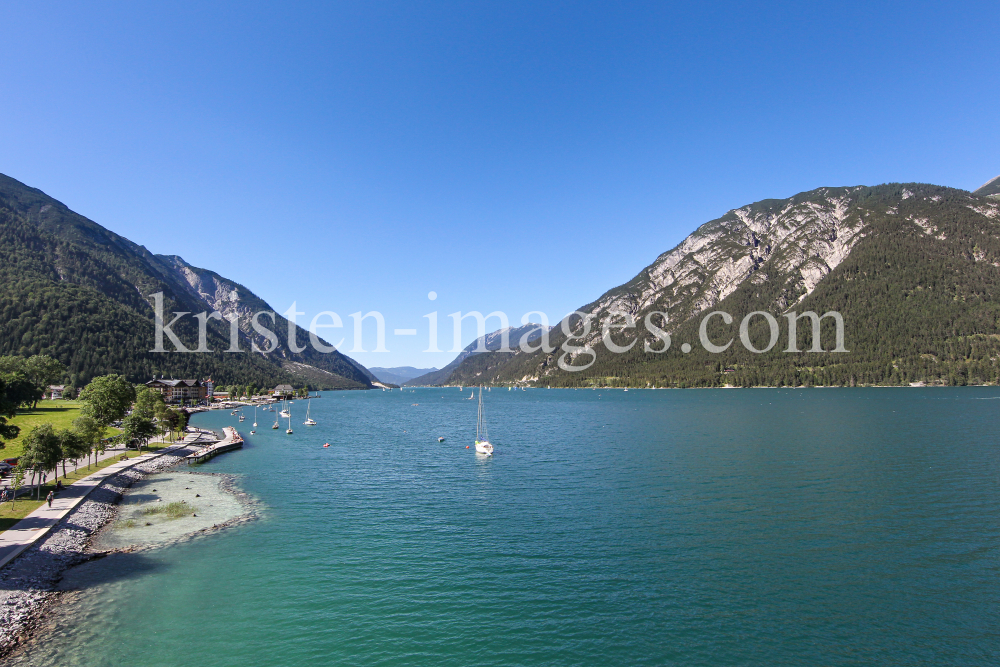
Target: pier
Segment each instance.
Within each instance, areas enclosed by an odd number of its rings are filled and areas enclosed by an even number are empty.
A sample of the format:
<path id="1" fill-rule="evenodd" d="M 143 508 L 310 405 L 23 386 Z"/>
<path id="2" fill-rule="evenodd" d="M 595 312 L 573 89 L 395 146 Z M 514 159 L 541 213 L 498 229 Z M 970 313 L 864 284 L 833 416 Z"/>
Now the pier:
<path id="1" fill-rule="evenodd" d="M 219 454 L 241 448 L 243 447 L 243 439 L 236 430 L 235 428 L 227 426 L 223 428 L 224 436 L 223 440 L 213 442 L 203 447 L 190 454 L 186 458 L 188 464 L 201 463 L 210 459 Z"/>

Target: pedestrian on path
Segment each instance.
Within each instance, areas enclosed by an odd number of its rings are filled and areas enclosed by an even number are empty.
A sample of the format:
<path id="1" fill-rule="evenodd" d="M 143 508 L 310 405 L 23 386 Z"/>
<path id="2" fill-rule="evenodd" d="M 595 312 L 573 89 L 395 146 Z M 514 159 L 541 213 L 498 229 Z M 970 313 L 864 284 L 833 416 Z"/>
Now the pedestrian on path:
<path id="1" fill-rule="evenodd" d="M 54 498 L 54 494 L 51 490 L 47 495 L 46 499 L 48 504 L 48 507 L 51 508 L 53 499 Z"/>

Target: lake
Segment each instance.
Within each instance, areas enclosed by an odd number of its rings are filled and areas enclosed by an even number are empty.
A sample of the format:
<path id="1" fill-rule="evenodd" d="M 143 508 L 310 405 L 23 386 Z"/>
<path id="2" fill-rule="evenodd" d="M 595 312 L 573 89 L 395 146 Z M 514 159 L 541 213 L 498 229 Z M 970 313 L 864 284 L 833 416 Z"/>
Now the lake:
<path id="1" fill-rule="evenodd" d="M 185 543 L 93 561 L 70 572 L 65 585 L 80 592 L 57 610 L 47 636 L 12 664 L 107 665 L 697 665 L 988 665 L 1000 654 L 1000 455 L 1000 388 L 734 390 L 498 390 L 484 393 L 486 417 L 497 454 L 489 459 L 473 453 L 477 403 L 457 388 L 325 393 L 310 406 L 318 426 L 304 427 L 305 402 L 292 405 L 293 436 L 270 428 L 276 413 L 258 413 L 258 435 L 248 436 L 253 412 L 241 426 L 227 410 L 198 414 L 191 424 L 207 427 L 240 426 L 248 445 L 193 469 L 240 476 L 237 485 L 259 501 L 260 519 Z"/>

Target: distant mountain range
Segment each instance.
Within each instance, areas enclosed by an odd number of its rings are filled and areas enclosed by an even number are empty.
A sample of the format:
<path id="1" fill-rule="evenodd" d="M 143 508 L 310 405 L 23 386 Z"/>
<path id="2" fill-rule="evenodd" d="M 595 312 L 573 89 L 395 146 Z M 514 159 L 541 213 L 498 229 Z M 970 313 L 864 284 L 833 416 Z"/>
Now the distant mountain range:
<path id="1" fill-rule="evenodd" d="M 390 368 L 374 367 L 368 369 L 380 382 L 396 385 L 402 385 L 407 381 L 427 373 L 436 372 L 437 368 L 418 369 L 410 366 L 394 367 Z"/>
<path id="2" fill-rule="evenodd" d="M 68 366 L 70 383 L 80 388 L 99 373 L 119 372 L 138 382 L 156 375 L 179 378 L 213 378 L 217 383 L 253 384 L 264 388 L 283 382 L 315 388 L 370 388 L 374 377 L 362 365 L 336 351 L 325 355 L 309 346 L 308 332 L 296 326 L 295 333 L 304 350 L 296 354 L 287 347 L 288 320 L 248 289 L 211 271 L 192 266 L 177 256 L 157 255 L 78 214 L 46 194 L 0 174 L 0 354 L 49 354 Z M 279 346 L 270 353 L 229 353 L 229 321 L 208 320 L 206 340 L 211 353 L 151 353 L 154 339 L 153 294 L 162 292 L 167 322 L 175 311 L 194 313 L 217 311 L 238 317 L 238 337 L 241 350 L 250 350 L 252 340 L 267 350 L 266 339 L 252 328 L 251 315 L 262 310 L 276 312 L 275 322 L 263 317 L 260 322 L 278 334 Z M 188 348 L 198 347 L 197 322 L 190 314 L 172 328 Z"/>
<path id="3" fill-rule="evenodd" d="M 521 338 L 525 336 L 528 342 L 534 341 L 541 337 L 543 330 L 551 330 L 552 327 L 545 327 L 540 324 L 531 323 L 515 328 L 509 327 L 495 331 L 478 338 L 461 351 L 455 359 L 442 369 L 433 371 L 407 381 L 405 386 L 437 386 L 448 384 L 452 375 L 462 364 L 467 358 L 487 352 L 495 352 L 498 360 L 513 353 L 499 352 L 504 344 L 504 333 L 507 333 L 507 344 L 510 349 L 519 349 Z M 470 385 L 476 381 L 479 375 L 474 375 L 465 382 Z"/>
<path id="4" fill-rule="evenodd" d="M 633 346 L 621 355 L 608 349 L 599 326 L 580 340 L 570 340 L 561 330 L 552 334 L 553 352 L 466 355 L 442 382 L 453 384 L 489 383 L 564 386 L 776 386 L 935 383 L 940 384 L 996 383 L 1000 377 L 1000 201 L 1000 177 L 974 192 L 918 183 L 822 188 L 783 199 L 765 200 L 736 209 L 704 225 L 627 282 L 578 309 L 599 323 L 611 316 L 621 325 L 629 316 L 637 325 L 610 333 L 609 342 L 619 348 Z M 846 352 L 785 352 L 789 347 L 786 313 L 839 311 L 844 319 Z M 780 326 L 773 348 L 759 355 L 741 344 L 738 329 L 743 318 L 758 310 L 773 314 Z M 756 349 L 764 350 L 771 338 L 770 324 L 760 314 L 748 321 L 746 337 Z M 701 322 L 712 311 L 724 311 L 733 317 L 732 325 L 713 315 L 704 328 L 711 342 L 735 341 L 723 353 L 711 354 L 699 343 Z M 808 350 L 812 344 L 809 320 L 800 320 L 793 349 Z M 834 319 L 824 318 L 820 336 L 825 350 L 834 349 Z M 645 326 L 646 318 L 671 336 L 672 347 L 663 352 L 663 342 Z M 582 322 L 575 317 L 569 330 L 575 337 L 583 333 Z M 593 349 L 564 354 L 562 343 Z M 574 370 L 560 368 L 560 359 Z"/>

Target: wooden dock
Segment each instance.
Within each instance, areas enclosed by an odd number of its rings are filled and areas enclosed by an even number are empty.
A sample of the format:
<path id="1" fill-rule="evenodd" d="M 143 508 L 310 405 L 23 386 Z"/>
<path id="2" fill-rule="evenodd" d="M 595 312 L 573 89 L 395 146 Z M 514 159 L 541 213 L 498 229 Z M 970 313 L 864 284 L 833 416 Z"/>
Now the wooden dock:
<path id="1" fill-rule="evenodd" d="M 241 448 L 243 447 L 243 439 L 236 430 L 235 428 L 227 426 L 222 429 L 225 435 L 223 440 L 208 445 L 190 454 L 186 457 L 188 464 L 201 463 L 210 459 L 219 454 Z"/>

